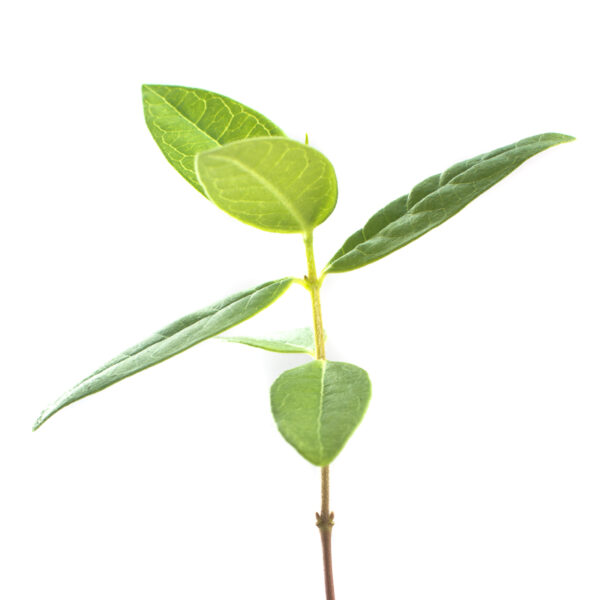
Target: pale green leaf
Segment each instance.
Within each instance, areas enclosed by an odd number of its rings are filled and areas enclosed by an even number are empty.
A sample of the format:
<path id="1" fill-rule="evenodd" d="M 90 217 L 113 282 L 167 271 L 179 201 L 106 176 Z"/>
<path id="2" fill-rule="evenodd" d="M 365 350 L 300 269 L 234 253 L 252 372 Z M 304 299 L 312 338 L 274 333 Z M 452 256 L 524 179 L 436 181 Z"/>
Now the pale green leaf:
<path id="1" fill-rule="evenodd" d="M 394 201 L 375 214 L 362 229 L 351 235 L 329 262 L 324 271 L 330 273 L 343 272 L 359 268 L 377 260 L 406 245 L 442 223 L 457 213 L 479 195 L 501 180 L 529 158 L 555 145 L 574 140 L 571 136 L 553 133 L 548 133 L 532 137 L 456 164 L 440 174 L 432 176 L 415 186 L 410 193 Z"/>
<path id="2" fill-rule="evenodd" d="M 159 363 L 189 348 L 202 341 L 212 337 L 251 317 L 268 306 L 283 294 L 291 284 L 293 278 L 285 278 L 263 284 L 249 290 L 237 293 L 207 307 L 184 317 L 162 329 L 147 339 L 123 352 L 89 376 L 63 395 L 42 413 L 34 425 L 34 430 L 62 408 L 78 400 L 104 389 L 125 378 Z"/>
<path id="3" fill-rule="evenodd" d="M 263 115 L 232 99 L 209 91 L 179 86 L 155 85 L 142 85 L 144 113 L 147 125 L 153 137 L 170 164 L 190 183 L 201 193 L 205 193 L 197 180 L 194 170 L 194 159 L 196 154 L 229 143 L 253 137 L 261 137 L 273 135 L 282 136 L 286 134 Z"/>
<path id="4" fill-rule="evenodd" d="M 196 174 L 209 199 L 226 212 L 241 221 L 264 230 L 285 233 L 307 233 L 326 219 L 335 208 L 337 197 L 337 181 L 333 167 L 325 156 L 310 146 L 282 137 L 263 137 L 237 142 L 196 155 Z"/>
<path id="5" fill-rule="evenodd" d="M 285 372 L 271 386 L 271 403 L 272 411 L 280 433 L 302 456 L 315 465 L 324 466 L 332 462 L 342 449 L 361 421 L 367 409 L 371 394 L 371 385 L 367 373 L 359 367 L 346 363 L 321 360 L 316 360 Z"/>
<path id="6" fill-rule="evenodd" d="M 306 353 L 314 355 L 315 351 L 314 334 L 312 329 L 307 327 L 276 333 L 270 336 L 259 337 L 237 336 L 219 336 L 219 338 L 232 342 L 239 343 L 274 352 L 287 353 Z"/>

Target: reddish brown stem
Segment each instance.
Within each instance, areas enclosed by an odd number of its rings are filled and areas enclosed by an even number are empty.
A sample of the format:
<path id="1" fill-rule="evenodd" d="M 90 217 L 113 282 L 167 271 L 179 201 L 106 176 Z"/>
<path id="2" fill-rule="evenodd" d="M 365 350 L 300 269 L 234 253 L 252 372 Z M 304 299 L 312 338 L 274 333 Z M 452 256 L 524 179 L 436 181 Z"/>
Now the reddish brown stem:
<path id="1" fill-rule="evenodd" d="M 317 520 L 317 526 L 320 532 L 322 547 L 324 572 L 326 600 L 335 600 L 334 584 L 333 579 L 332 557 L 331 544 L 332 530 L 334 523 L 334 513 L 329 511 L 329 465 L 321 468 L 322 497 L 321 512 L 316 514 Z"/>

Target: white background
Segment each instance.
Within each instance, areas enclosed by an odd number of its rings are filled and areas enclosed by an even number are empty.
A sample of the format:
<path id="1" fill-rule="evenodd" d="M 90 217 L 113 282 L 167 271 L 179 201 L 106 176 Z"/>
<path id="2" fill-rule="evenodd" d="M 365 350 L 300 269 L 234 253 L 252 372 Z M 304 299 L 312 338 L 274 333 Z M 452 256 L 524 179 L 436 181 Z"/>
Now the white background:
<path id="1" fill-rule="evenodd" d="M 228 294 L 277 277 L 305 273 L 300 236 L 270 235 L 238 223 L 211 205 L 167 164 L 144 125 L 139 87 L 143 82 L 199 86 L 228 95 L 264 113 L 295 139 L 309 138 L 336 166 L 340 192 L 337 211 L 316 232 L 316 254 L 321 266 L 372 213 L 428 176 L 461 160 L 546 130 L 576 135 L 578 140 L 536 156 L 446 224 L 406 248 L 366 268 L 327 279 L 322 292 L 329 358 L 356 363 L 371 372 L 374 394 L 365 420 L 332 468 L 335 579 L 339 599 L 466 600 L 596 600 L 600 595 L 600 449 L 598 229 L 598 41 L 592 1 L 416 2 L 196 2 L 19 2 L 2 8 L 2 174 L 2 393 L 0 423 L 0 596 L 8 600 L 315 599 L 323 597 L 319 538 L 313 516 L 319 505 L 319 473 L 279 437 L 269 411 L 268 388 L 279 372 L 305 361 L 213 340 L 64 410 L 33 435 L 29 427 L 44 406 L 107 359 L 171 321 Z M 310 324 L 308 295 L 299 286 L 237 332 L 265 332 Z"/>

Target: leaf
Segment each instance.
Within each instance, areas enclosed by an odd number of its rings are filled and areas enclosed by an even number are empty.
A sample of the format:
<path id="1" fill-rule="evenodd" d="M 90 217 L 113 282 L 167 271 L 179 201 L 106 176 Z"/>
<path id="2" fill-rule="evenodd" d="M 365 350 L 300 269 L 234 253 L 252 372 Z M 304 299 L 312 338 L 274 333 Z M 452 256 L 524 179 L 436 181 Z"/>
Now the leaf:
<path id="1" fill-rule="evenodd" d="M 282 137 L 264 137 L 237 142 L 196 155 L 196 174 L 209 199 L 227 213 L 243 222 L 264 230 L 283 233 L 306 233 L 324 221 L 335 208 L 337 197 L 337 181 L 333 167 L 325 156 L 310 146 Z"/>
<path id="2" fill-rule="evenodd" d="M 557 144 L 572 141 L 574 137 L 553 133 L 548 133 L 532 137 L 456 164 L 440 174 L 432 176 L 415 186 L 410 193 L 394 201 L 375 214 L 362 229 L 351 235 L 329 262 L 324 271 L 331 273 L 344 272 L 359 268 L 375 261 L 406 245 L 441 224 L 464 208 L 471 201 L 505 177 L 530 157 Z"/>
<path id="3" fill-rule="evenodd" d="M 191 347 L 200 342 L 216 335 L 251 317 L 268 306 L 283 294 L 291 284 L 293 278 L 285 278 L 262 284 L 249 290 L 237 293 L 207 307 L 184 317 L 162 329 L 147 339 L 123 352 L 89 376 L 63 395 L 52 405 L 44 410 L 34 425 L 34 431 L 54 414 L 69 404 L 102 390 L 125 378 L 159 363 Z"/>
<path id="4" fill-rule="evenodd" d="M 219 338 L 231 342 L 239 343 L 274 352 L 287 353 L 302 353 L 315 354 L 314 332 L 309 327 L 280 332 L 268 337 L 261 338 L 241 336 L 219 336 Z"/>
<path id="5" fill-rule="evenodd" d="M 236 101 L 218 94 L 204 90 L 179 86 L 153 85 L 142 85 L 143 104 L 146 123 L 154 139 L 170 164 L 190 183 L 205 196 L 204 191 L 196 179 L 194 168 L 195 154 L 229 143 L 253 137 L 261 137 L 273 135 L 282 136 L 286 135 L 280 129 L 264 116 Z"/>
<path id="6" fill-rule="evenodd" d="M 304 365 L 284 372 L 274 383 L 271 388 L 271 403 L 272 411 L 280 433 L 302 456 L 315 465 L 324 466 L 332 462 L 342 449 L 361 421 L 367 409 L 371 394 L 371 383 L 365 370 L 351 364 L 321 360 L 314 360 Z"/>

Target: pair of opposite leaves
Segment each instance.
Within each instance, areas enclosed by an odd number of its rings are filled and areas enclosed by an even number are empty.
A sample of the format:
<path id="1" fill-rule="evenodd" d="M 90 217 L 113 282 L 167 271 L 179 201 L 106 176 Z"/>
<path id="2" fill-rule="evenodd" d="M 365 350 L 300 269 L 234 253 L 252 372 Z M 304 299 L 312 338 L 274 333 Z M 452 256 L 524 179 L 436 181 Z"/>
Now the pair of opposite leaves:
<path id="1" fill-rule="evenodd" d="M 151 133 L 167 160 L 193 186 L 223 210 L 243 222 L 268 231 L 309 234 L 332 213 L 337 200 L 337 182 L 332 164 L 317 150 L 288 138 L 279 128 L 261 114 L 229 98 L 203 90 L 176 86 L 146 85 L 142 88 L 146 122 Z M 529 158 L 552 146 L 575 139 L 565 135 L 547 132 L 456 164 L 416 185 L 410 193 L 395 200 L 374 215 L 363 228 L 351 235 L 325 267 L 323 273 L 339 273 L 362 267 L 397 250 L 447 220 Z M 331 463 L 363 418 L 370 396 L 370 382 L 364 369 L 345 363 L 315 360 L 282 374 L 271 387 L 271 407 L 280 432 L 306 459 L 319 467 Z M 177 321 L 108 362 L 62 396 L 39 416 L 34 429 L 67 405 L 179 353 L 250 318 L 279 298 L 290 286 L 294 278 L 282 278 L 233 295 Z M 315 355 L 310 330 L 304 329 L 268 338 L 228 338 L 232 340 L 276 352 L 303 352 Z"/>

